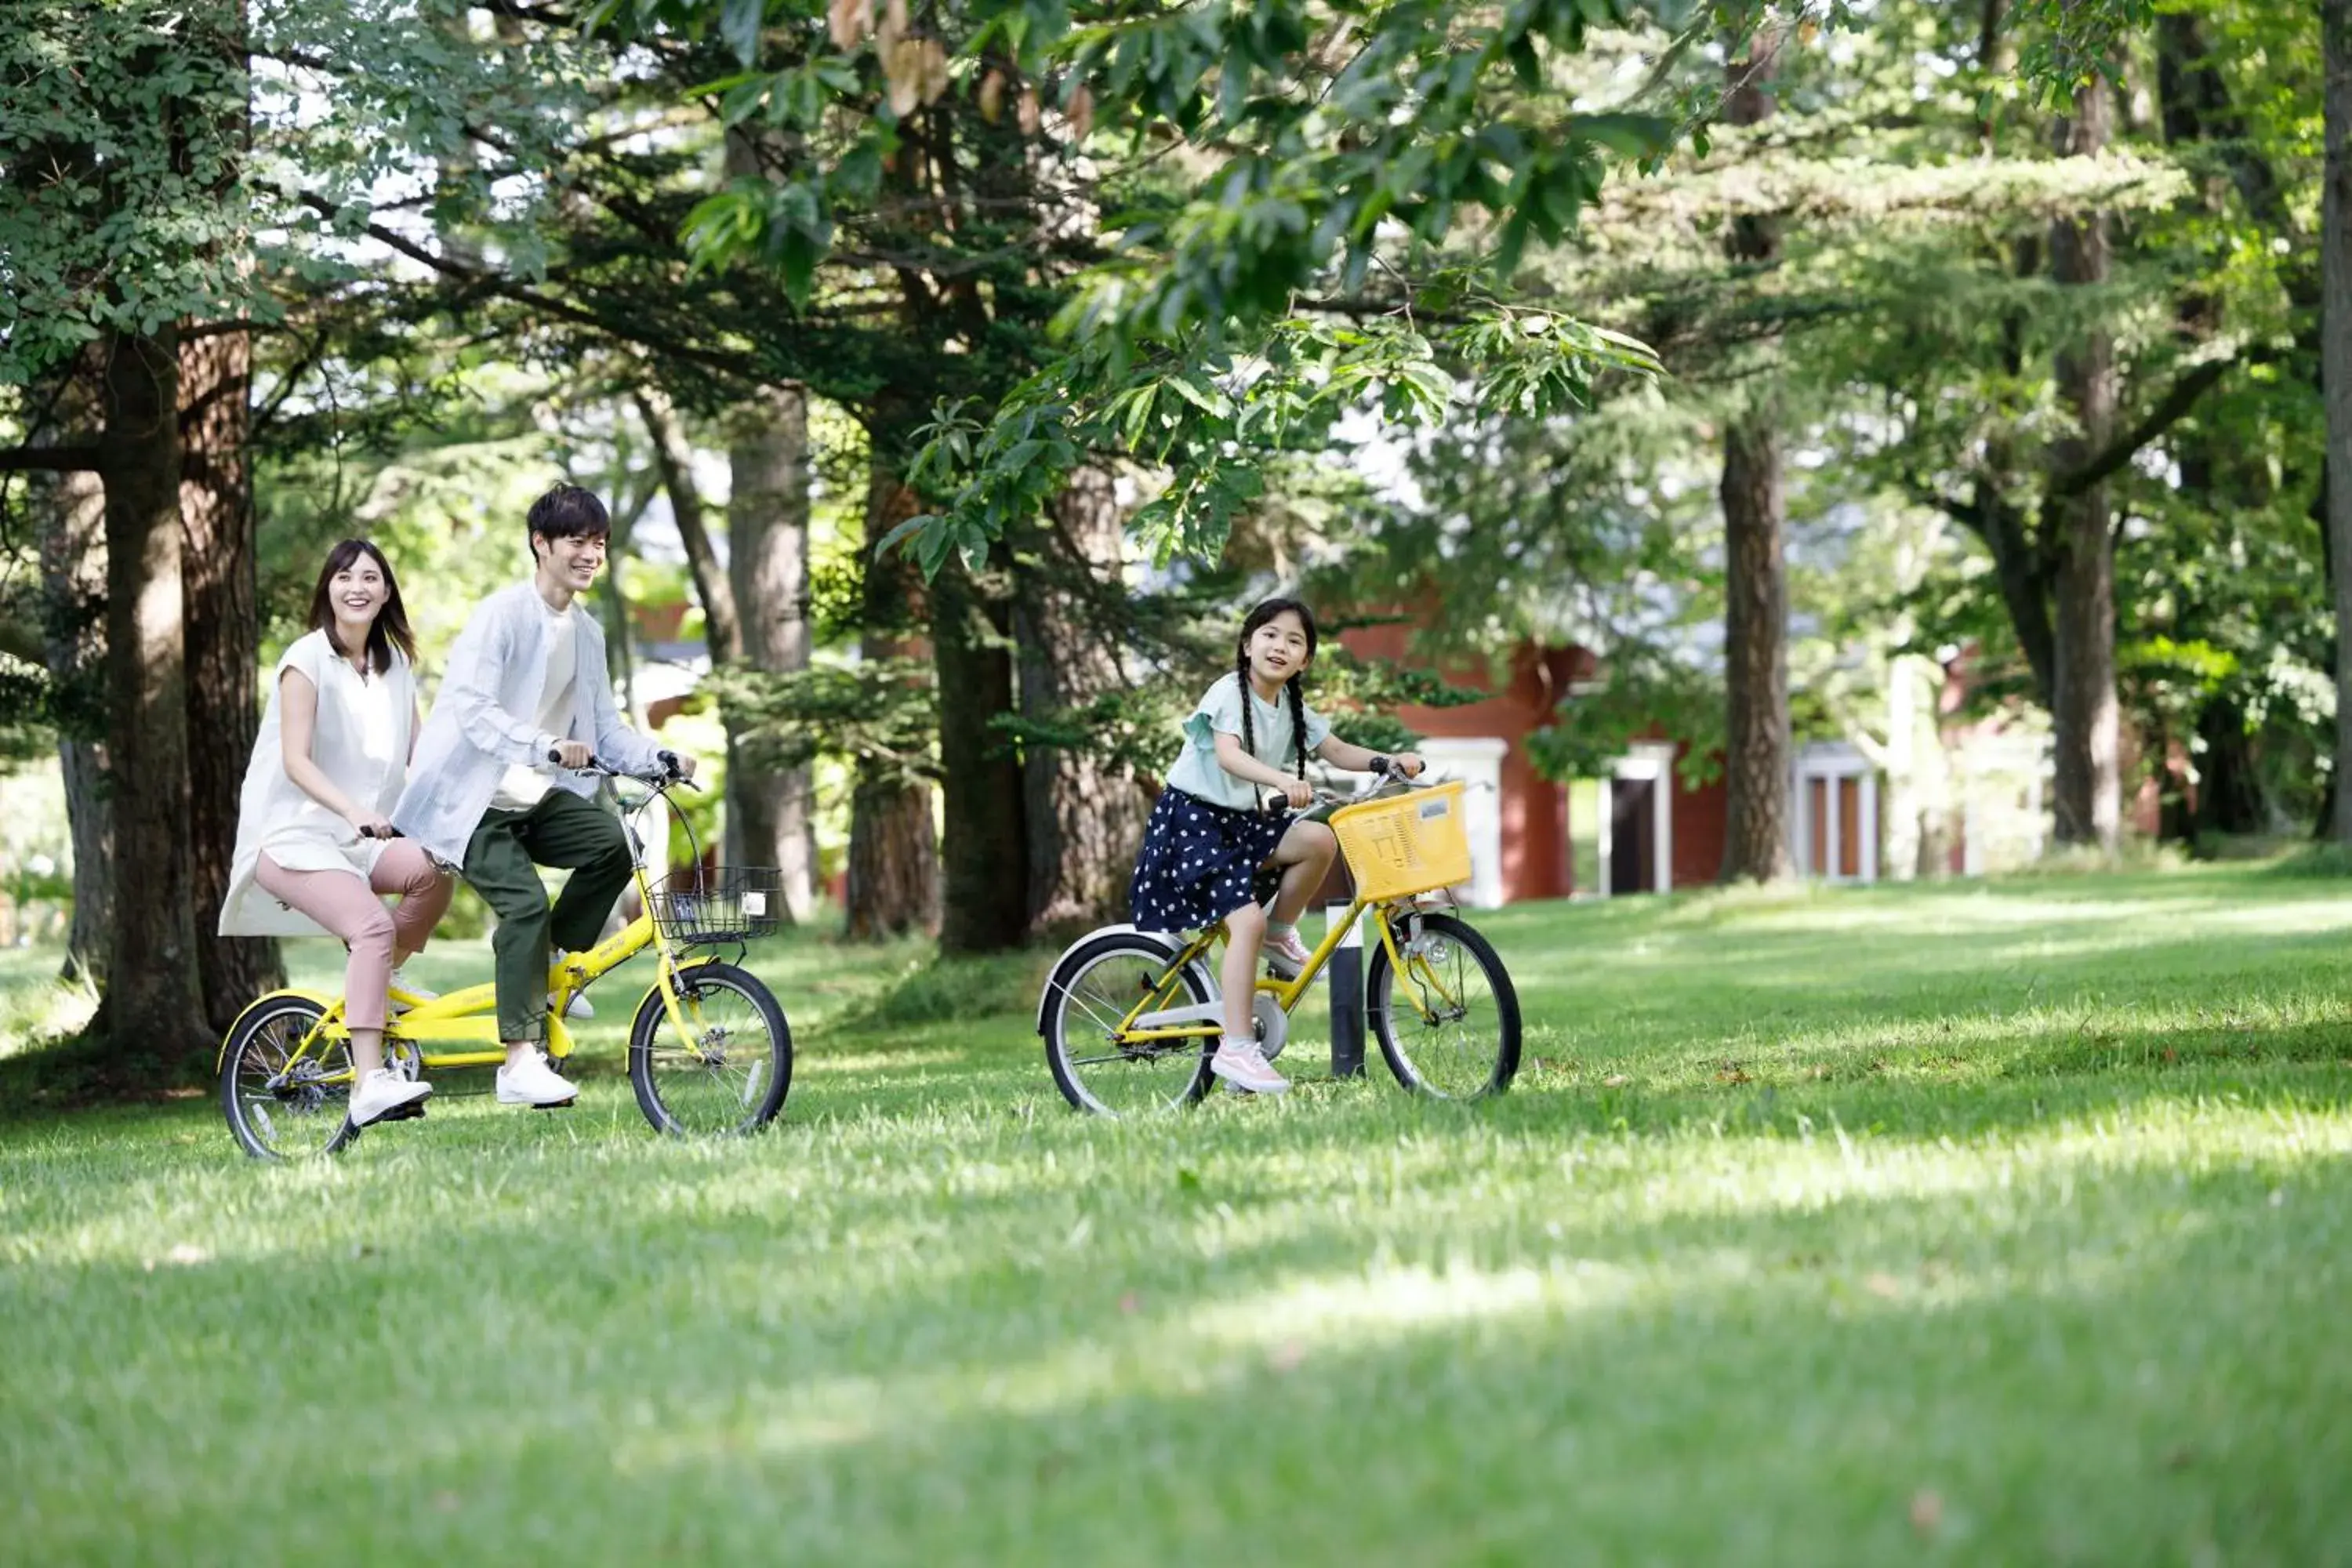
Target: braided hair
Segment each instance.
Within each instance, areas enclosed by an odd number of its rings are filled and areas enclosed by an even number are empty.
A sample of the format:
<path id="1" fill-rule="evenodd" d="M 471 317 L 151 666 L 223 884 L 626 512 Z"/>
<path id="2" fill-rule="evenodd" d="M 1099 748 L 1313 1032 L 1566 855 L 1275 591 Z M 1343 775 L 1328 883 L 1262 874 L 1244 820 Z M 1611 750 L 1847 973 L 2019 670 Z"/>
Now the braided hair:
<path id="1" fill-rule="evenodd" d="M 1289 598 L 1273 598 L 1259 603 L 1245 617 L 1237 642 L 1235 673 L 1242 695 L 1243 750 L 1255 756 L 1255 743 L 1248 645 L 1255 632 L 1286 612 L 1297 617 L 1305 632 L 1309 660 L 1318 647 L 1318 631 L 1311 612 L 1303 602 Z M 1302 669 L 1289 677 L 1284 686 L 1293 724 L 1297 777 L 1306 780 L 1307 750 Z"/>

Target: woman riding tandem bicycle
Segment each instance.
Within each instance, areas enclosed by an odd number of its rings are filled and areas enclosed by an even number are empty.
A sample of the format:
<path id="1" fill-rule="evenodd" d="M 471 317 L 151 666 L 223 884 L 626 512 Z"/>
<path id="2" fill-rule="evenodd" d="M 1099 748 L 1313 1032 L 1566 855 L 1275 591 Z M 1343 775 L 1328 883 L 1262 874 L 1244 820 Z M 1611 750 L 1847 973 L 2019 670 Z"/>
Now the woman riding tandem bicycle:
<path id="1" fill-rule="evenodd" d="M 788 1089 L 791 1045 L 781 1010 L 765 986 L 738 966 L 709 959 L 688 963 L 672 949 L 737 942 L 774 930 L 775 872 L 720 871 L 684 893 L 646 885 L 642 841 L 593 797 L 600 778 L 635 779 L 648 788 L 632 811 L 692 778 L 693 760 L 661 749 L 621 722 L 606 672 L 602 629 L 573 604 L 604 563 L 609 520 L 600 501 L 578 487 L 558 486 L 534 504 L 527 523 L 533 577 L 483 602 L 461 634 L 405 788 L 383 827 L 456 867 L 497 914 L 495 984 L 443 998 L 404 988 L 391 1033 L 404 1040 L 479 1040 L 485 1003 L 495 1003 L 497 1055 L 404 1053 L 409 1068 L 497 1061 L 498 1102 L 549 1109 L 572 1104 L 579 1091 L 549 1060 L 571 1052 L 561 1013 L 587 1011 L 579 993 L 608 969 L 648 946 L 658 949 L 661 973 L 639 1007 L 631 1034 L 631 1073 L 647 1117 L 667 1131 L 693 1131 L 674 1102 L 689 1090 L 673 1068 L 722 1084 L 717 1131 L 747 1131 L 772 1119 Z M 351 1078 L 333 1063 L 339 1037 L 362 1049 L 350 994 L 334 1019 L 318 1001 L 282 994 L 247 1010 L 223 1052 L 223 1105 L 250 1152 L 275 1152 L 273 1101 L 282 1114 L 318 1113 Z M 415 1112 L 427 1092 L 415 1083 L 376 1090 L 365 1078 L 330 1147 L 387 1113 Z M 621 890 L 635 878 L 646 911 L 616 936 L 598 942 Z M 551 910 L 536 867 L 571 867 L 572 876 Z M 292 1047 L 257 1046 L 264 1021 L 302 1037 Z"/>

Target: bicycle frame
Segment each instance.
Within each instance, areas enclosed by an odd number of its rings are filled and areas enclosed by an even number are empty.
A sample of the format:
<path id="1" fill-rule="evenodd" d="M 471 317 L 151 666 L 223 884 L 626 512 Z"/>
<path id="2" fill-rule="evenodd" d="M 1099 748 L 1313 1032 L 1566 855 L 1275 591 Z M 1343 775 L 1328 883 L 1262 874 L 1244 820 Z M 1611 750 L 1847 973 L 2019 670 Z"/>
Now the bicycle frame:
<path id="1" fill-rule="evenodd" d="M 620 931 L 586 952 L 572 954 L 549 972 L 548 1054 L 559 1065 L 573 1052 L 573 1038 L 563 1019 L 568 1000 L 589 984 L 649 948 L 657 955 L 656 986 L 669 1024 L 682 1042 L 694 1037 L 677 991 L 677 977 L 686 966 L 650 918 L 654 891 L 646 869 L 644 840 L 636 829 L 635 815 L 662 792 L 656 790 L 622 811 L 622 824 L 631 853 L 641 912 Z M 422 1066 L 426 1069 L 498 1065 L 507 1058 L 496 1016 L 496 985 L 485 982 L 428 999 L 395 990 L 391 994 L 404 1008 L 390 1015 L 383 1034 L 385 1047 L 406 1044 L 417 1047 Z M 344 1021 L 345 998 L 338 994 L 288 1058 L 282 1072 L 289 1072 L 316 1050 L 350 1040 Z M 427 1043 L 463 1043 L 478 1048 L 454 1050 L 429 1049 Z M 352 1075 L 346 1071 L 323 1076 L 320 1082 L 346 1082 Z M 317 993 L 286 990 L 268 996 L 297 994 L 325 1001 Z"/>
<path id="2" fill-rule="evenodd" d="M 1223 1002 L 1173 1009 L 1158 1006 L 1171 992 L 1175 979 L 1191 964 L 1204 961 L 1221 941 L 1231 942 L 1225 925 L 1222 922 L 1192 939 L 1174 956 L 1146 995 L 1126 1013 L 1112 1038 L 1119 1047 L 1192 1040 L 1223 1033 Z M 1409 900 L 1370 903 L 1360 898 L 1352 900 L 1344 916 L 1332 923 L 1297 976 L 1287 981 L 1265 975 L 1255 981 L 1253 993 L 1271 994 L 1286 1014 L 1291 1012 L 1360 919 L 1368 914 L 1395 973 L 1407 973 L 1405 953 L 1396 942 L 1392 910 L 1410 908 Z M 1459 1005 L 1433 973 L 1428 982 L 1449 1005 Z"/>

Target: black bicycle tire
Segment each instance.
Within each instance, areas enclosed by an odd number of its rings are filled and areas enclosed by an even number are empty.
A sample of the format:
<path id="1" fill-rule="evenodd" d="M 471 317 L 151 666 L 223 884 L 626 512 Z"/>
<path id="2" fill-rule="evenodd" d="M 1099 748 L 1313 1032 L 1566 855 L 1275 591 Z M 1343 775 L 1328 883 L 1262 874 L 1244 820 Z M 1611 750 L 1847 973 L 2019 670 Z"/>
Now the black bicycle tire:
<path id="1" fill-rule="evenodd" d="M 767 1126 L 782 1110 L 790 1091 L 793 1055 L 788 1021 L 780 1002 L 771 988 L 749 971 L 726 960 L 712 959 L 682 966 L 677 977 L 681 987 L 709 983 L 730 986 L 752 1003 L 769 1030 L 772 1070 L 759 1110 L 733 1131 L 735 1135 L 750 1135 Z M 658 1133 L 681 1138 L 698 1135 L 677 1122 L 661 1100 L 652 1072 L 652 1043 L 658 1031 L 668 1028 L 668 1017 L 658 984 L 648 989 L 633 1018 L 629 1039 L 629 1076 L 641 1112 Z"/>
<path id="2" fill-rule="evenodd" d="M 287 1156 L 263 1144 L 248 1128 L 236 1092 L 238 1062 L 266 1023 L 287 1013 L 306 1015 L 313 1022 L 323 1016 L 327 1009 L 313 998 L 295 994 L 263 997 L 240 1015 L 224 1045 L 217 1081 L 219 1104 L 230 1130 L 246 1153 L 253 1159 L 281 1161 Z M 320 1153 L 334 1154 L 349 1145 L 359 1134 L 345 1116 L 340 1127 L 320 1148 Z"/>
<path id="3" fill-rule="evenodd" d="M 1465 1099 L 1483 1098 L 1506 1092 L 1516 1077 L 1521 1060 L 1522 1027 L 1518 1003 L 1506 966 L 1490 942 L 1467 922 L 1451 915 L 1433 912 L 1418 916 L 1423 931 L 1454 942 L 1475 958 L 1495 995 L 1501 1034 L 1496 1064 L 1486 1086 Z M 1434 1098 L 1456 1098 L 1431 1087 L 1412 1067 L 1409 1057 L 1393 1036 L 1391 1003 L 1397 976 L 1385 945 L 1374 944 L 1366 979 L 1367 1023 L 1392 1075 L 1407 1090 Z"/>
<path id="4" fill-rule="evenodd" d="M 1172 962 L 1180 950 L 1174 943 L 1145 932 L 1112 931 L 1097 934 L 1071 950 L 1055 967 L 1046 983 L 1046 1000 L 1041 1014 L 1041 1034 L 1049 1069 L 1066 1100 L 1076 1110 L 1118 1119 L 1117 1115 L 1081 1089 L 1063 1050 L 1060 1020 L 1067 1003 L 1067 982 L 1066 978 L 1118 952 L 1131 952 L 1162 964 Z M 1196 1104 L 1205 1095 L 1213 1079 L 1209 1064 L 1212 1048 L 1205 1036 L 1194 1074 L 1180 1101 L 1186 1105 Z M 1214 998 L 1195 965 L 1187 965 L 1180 979 L 1195 1005 L 1205 1004 Z"/>

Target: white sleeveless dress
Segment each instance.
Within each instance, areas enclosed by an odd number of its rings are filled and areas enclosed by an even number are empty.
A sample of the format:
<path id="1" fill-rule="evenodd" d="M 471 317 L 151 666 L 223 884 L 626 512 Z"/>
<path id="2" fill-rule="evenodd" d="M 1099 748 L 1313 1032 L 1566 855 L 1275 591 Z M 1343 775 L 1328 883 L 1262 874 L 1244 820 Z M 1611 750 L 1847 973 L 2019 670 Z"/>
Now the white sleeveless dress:
<path id="1" fill-rule="evenodd" d="M 272 672 L 266 711 L 243 784 L 231 881 L 218 928 L 221 935 L 329 935 L 319 924 L 278 901 L 253 880 L 261 852 L 289 871 L 346 870 L 365 879 L 385 847 L 383 841 L 361 837 L 351 825 L 301 791 L 284 772 L 281 731 L 281 689 L 284 671 L 297 668 L 311 680 L 319 695 L 311 759 L 350 799 L 388 816 L 405 784 L 415 698 L 413 670 L 394 648 L 390 669 L 363 679 L 319 630 L 309 633 L 288 648 Z"/>

